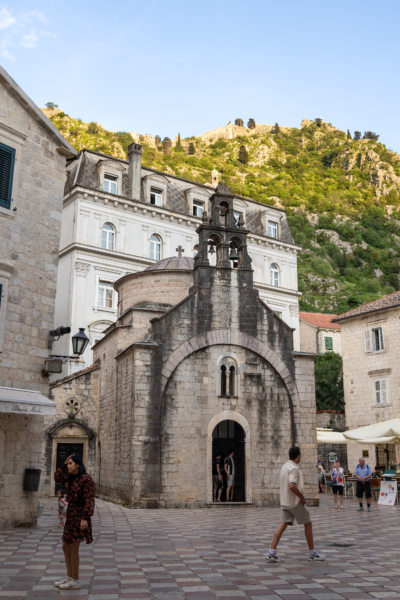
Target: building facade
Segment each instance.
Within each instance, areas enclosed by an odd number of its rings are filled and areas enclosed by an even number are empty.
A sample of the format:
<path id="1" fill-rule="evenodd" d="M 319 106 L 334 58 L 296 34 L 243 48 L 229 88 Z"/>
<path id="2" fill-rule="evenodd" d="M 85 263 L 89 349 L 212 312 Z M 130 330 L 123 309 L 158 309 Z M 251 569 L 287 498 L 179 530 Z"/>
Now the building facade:
<path id="1" fill-rule="evenodd" d="M 400 373 L 398 367 L 398 357 L 400 346 L 399 320 L 400 316 L 400 291 L 361 306 L 338 316 L 336 321 L 341 324 L 342 339 L 345 407 L 347 429 L 352 429 L 400 417 Z M 354 468 L 360 456 L 364 456 L 372 468 L 377 465 L 386 467 L 391 464 L 400 462 L 400 445 L 374 445 L 350 443 L 347 445 L 349 469 Z"/>
<path id="2" fill-rule="evenodd" d="M 196 229 L 200 225 L 203 214 L 209 212 L 209 200 L 215 188 L 198 184 L 144 167 L 141 162 L 142 150 L 141 145 L 131 144 L 126 161 L 84 149 L 68 165 L 68 177 L 65 190 L 56 307 L 56 325 L 69 325 L 74 332 L 78 327 L 85 327 L 91 341 L 81 363 L 70 367 L 76 370 L 90 365 L 93 359 L 92 346 L 100 340 L 106 328 L 116 320 L 118 299 L 113 283 L 126 274 L 139 272 L 163 258 L 176 254 L 176 248 L 181 247 L 186 257 L 193 257 L 196 253 L 197 238 Z M 236 221 L 241 218 L 249 232 L 249 248 L 253 261 L 255 285 L 264 301 L 291 327 L 295 329 L 295 348 L 299 349 L 298 322 L 297 253 L 300 249 L 295 245 L 283 210 L 258 203 L 249 199 L 235 196 L 234 207 Z M 55 347 L 55 353 L 70 354 L 70 339 L 65 335 Z M 212 181 L 214 186 L 218 183 L 218 175 L 214 170 Z"/>
<path id="3" fill-rule="evenodd" d="M 87 456 L 100 496 L 135 507 L 204 506 L 213 501 L 212 462 L 218 452 L 227 455 L 230 449 L 234 449 L 236 474 L 235 501 L 259 504 L 277 504 L 279 497 L 279 472 L 291 444 L 301 444 L 307 495 L 315 496 L 316 422 L 313 355 L 295 352 L 293 346 L 293 329 L 265 304 L 253 283 L 252 259 L 247 241 L 251 236 L 242 219 L 236 220 L 236 197 L 221 183 L 208 201 L 208 208 L 197 229 L 196 257 L 175 256 L 152 263 L 144 270 L 123 276 L 114 285 L 118 295 L 118 316 L 95 346 L 93 366 L 53 384 L 53 393 L 60 411 L 57 418 L 48 419 L 48 439 L 47 472 L 50 478 L 58 455 L 68 451 L 68 429 L 71 433 L 71 444 L 80 444 Z M 63 429 L 60 451 L 55 434 Z M 90 395 L 93 410 L 86 407 L 86 400 Z M 74 404 L 76 414 L 65 415 Z"/>
<path id="4" fill-rule="evenodd" d="M 35 524 L 37 512 L 37 494 L 24 488 L 25 468 L 40 468 L 44 421 L 44 415 L 56 414 L 55 405 L 48 397 L 48 379 L 42 376 L 44 361 L 48 354 L 49 330 L 53 328 L 56 282 L 66 158 L 76 153 L 52 124 L 26 95 L 5 70 L 0 67 L 0 527 Z"/>
<path id="5" fill-rule="evenodd" d="M 312 352 L 316 354 L 321 354 L 330 351 L 340 354 L 342 353 L 341 344 L 341 337 L 340 324 L 332 321 L 338 316 L 333 314 L 303 312 L 299 312 L 300 338 L 300 350 L 306 352 Z"/>

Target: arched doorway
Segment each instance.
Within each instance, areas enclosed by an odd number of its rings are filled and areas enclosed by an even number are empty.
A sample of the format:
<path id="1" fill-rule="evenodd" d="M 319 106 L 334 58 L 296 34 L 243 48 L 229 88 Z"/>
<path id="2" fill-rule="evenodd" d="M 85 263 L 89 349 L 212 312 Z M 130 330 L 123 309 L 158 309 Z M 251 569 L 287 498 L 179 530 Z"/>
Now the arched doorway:
<path id="1" fill-rule="evenodd" d="M 218 454 L 222 454 L 223 459 L 228 456 L 230 450 L 234 450 L 235 484 L 233 501 L 242 502 L 246 502 L 245 484 L 246 480 L 245 465 L 245 432 L 242 426 L 237 422 L 233 420 L 222 420 L 214 427 L 212 435 L 212 460 L 214 461 Z M 225 489 L 221 499 L 225 501 Z"/>

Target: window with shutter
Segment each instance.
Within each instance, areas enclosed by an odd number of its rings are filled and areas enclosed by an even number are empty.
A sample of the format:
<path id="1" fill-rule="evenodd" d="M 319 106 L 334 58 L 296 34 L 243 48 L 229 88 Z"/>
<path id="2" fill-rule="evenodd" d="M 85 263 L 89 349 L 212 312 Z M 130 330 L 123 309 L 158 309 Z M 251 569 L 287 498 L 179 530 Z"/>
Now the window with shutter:
<path id="1" fill-rule="evenodd" d="M 365 352 L 371 352 L 371 331 L 372 330 L 368 329 L 366 330 L 365 330 L 364 334 Z"/>
<path id="2" fill-rule="evenodd" d="M 0 144 L 0 206 L 6 208 L 10 208 L 11 202 L 11 198 L 13 174 L 14 168 L 15 150 L 1 143 Z"/>
<path id="3" fill-rule="evenodd" d="M 380 379 L 374 381 L 375 400 L 376 404 L 383 404 L 387 403 L 388 399 L 388 391 L 387 380 L 385 379 Z"/>

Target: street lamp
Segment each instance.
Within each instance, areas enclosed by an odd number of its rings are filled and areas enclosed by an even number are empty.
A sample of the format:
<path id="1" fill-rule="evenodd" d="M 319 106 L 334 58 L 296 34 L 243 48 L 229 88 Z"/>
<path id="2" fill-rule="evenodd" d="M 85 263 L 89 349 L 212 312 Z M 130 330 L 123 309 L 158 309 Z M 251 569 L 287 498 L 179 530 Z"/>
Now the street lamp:
<path id="1" fill-rule="evenodd" d="M 72 338 L 72 342 L 73 352 L 76 355 L 82 355 L 86 348 L 89 342 L 89 339 L 85 333 L 85 329 L 83 328 L 79 328 L 79 332 L 75 334 Z"/>
<path id="2" fill-rule="evenodd" d="M 57 355 L 50 354 L 50 355 L 45 361 L 45 367 L 42 371 L 43 376 L 47 376 L 51 373 L 62 373 L 62 364 L 64 364 L 70 360 L 77 360 L 79 356 L 81 356 L 85 350 L 89 342 L 89 338 L 85 333 L 85 328 L 79 328 L 79 330 L 72 338 L 73 356 Z M 49 350 L 51 350 L 54 342 L 58 340 L 63 335 L 71 332 L 70 327 L 61 326 L 56 329 L 49 331 Z"/>

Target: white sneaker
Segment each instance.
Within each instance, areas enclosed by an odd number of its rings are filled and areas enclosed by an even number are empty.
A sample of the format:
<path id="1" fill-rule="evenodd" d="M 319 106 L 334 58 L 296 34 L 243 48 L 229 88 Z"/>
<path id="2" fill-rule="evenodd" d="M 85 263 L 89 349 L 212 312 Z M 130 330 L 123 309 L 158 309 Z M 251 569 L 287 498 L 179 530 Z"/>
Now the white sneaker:
<path id="1" fill-rule="evenodd" d="M 314 550 L 309 553 L 308 560 L 313 561 L 323 561 L 326 559 L 326 555 L 323 554 L 315 550 Z"/>
<path id="2" fill-rule="evenodd" d="M 71 578 L 67 581 L 68 582 L 58 585 L 59 589 L 68 590 L 80 589 L 81 588 L 79 580 L 75 580 Z"/>
<path id="3" fill-rule="evenodd" d="M 269 552 L 268 553 L 266 556 L 266 560 L 271 563 L 281 562 L 280 561 L 280 559 L 276 553 L 273 554 Z"/>
<path id="4" fill-rule="evenodd" d="M 60 580 L 54 582 L 54 586 L 57 587 L 58 587 L 63 584 L 68 582 L 70 579 L 69 575 L 68 577 L 67 575 L 66 577 Z"/>

